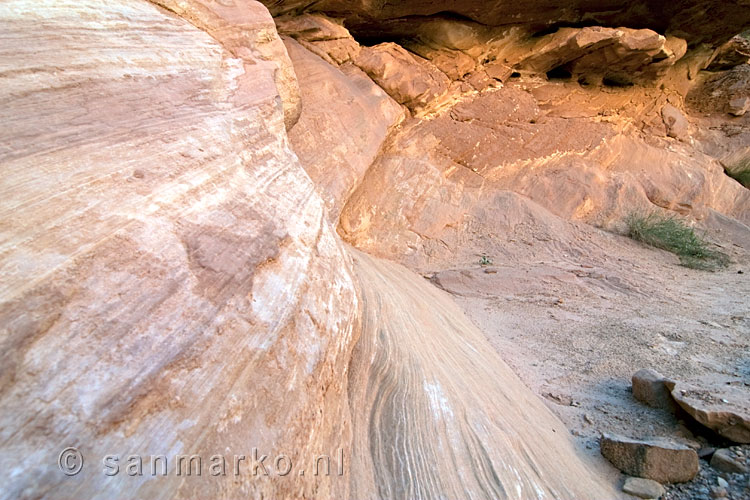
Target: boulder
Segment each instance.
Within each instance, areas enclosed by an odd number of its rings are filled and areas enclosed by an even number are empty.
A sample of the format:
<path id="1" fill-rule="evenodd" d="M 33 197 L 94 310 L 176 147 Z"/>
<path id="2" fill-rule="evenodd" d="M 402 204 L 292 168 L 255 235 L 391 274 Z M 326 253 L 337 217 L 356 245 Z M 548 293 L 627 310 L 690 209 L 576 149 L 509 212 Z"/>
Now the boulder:
<path id="1" fill-rule="evenodd" d="M 677 407 L 671 396 L 668 386 L 668 379 L 656 371 L 649 369 L 642 369 L 635 373 L 632 378 L 632 390 L 634 398 L 647 405 L 656 408 L 671 410 Z"/>
<path id="2" fill-rule="evenodd" d="M 674 399 L 693 419 L 731 441 L 744 444 L 750 443 L 750 396 L 746 390 L 732 386 L 716 386 L 708 388 L 704 388 L 683 383 L 677 383 L 671 393 Z"/>
<path id="3" fill-rule="evenodd" d="M 485 90 L 493 86 L 496 82 L 494 79 L 490 78 L 484 70 L 478 70 L 466 76 L 465 80 L 471 87 L 480 92 Z"/>
<path id="4" fill-rule="evenodd" d="M 453 81 L 459 80 L 475 70 L 477 63 L 474 59 L 460 50 L 440 48 L 435 48 L 422 43 L 406 42 L 404 47 L 416 54 L 432 62 L 437 68 L 448 76 Z"/>
<path id="5" fill-rule="evenodd" d="M 364 47 L 353 63 L 364 71 L 384 90 L 398 102 L 405 105 L 412 111 L 419 111 L 447 92 L 450 82 L 449 78 L 428 61 L 413 55 L 400 46 L 394 43 L 385 43 L 370 47 Z"/>
<path id="6" fill-rule="evenodd" d="M 699 469 L 699 462 L 697 454 L 692 448 L 664 439 L 657 438 L 640 440 L 628 438 L 616 435 L 604 434 L 601 439 L 600 443 L 602 455 L 610 461 L 616 468 L 629 475 L 649 479 L 663 483 L 687 482 L 695 477 Z"/>
<path id="7" fill-rule="evenodd" d="M 485 66 L 485 71 L 488 76 L 496 80 L 503 82 L 507 82 L 513 72 L 512 68 L 500 62 L 493 62 Z"/>
<path id="8" fill-rule="evenodd" d="M 308 15 L 284 17 L 275 20 L 280 35 L 293 38 L 307 49 L 332 64 L 337 65 L 352 61 L 358 55 L 361 48 L 348 31 L 340 22 L 322 15 Z"/>
<path id="9" fill-rule="evenodd" d="M 626 28 L 587 27 L 585 28 L 564 28 L 540 38 L 530 51 L 530 55 L 516 65 L 518 69 L 565 77 L 585 83 L 596 85 L 604 83 L 611 85 L 628 85 L 636 83 L 650 83 L 656 81 L 665 75 L 667 70 L 682 56 L 669 48 L 666 38 L 651 30 L 645 29 L 638 30 Z M 669 45 L 677 48 L 673 40 Z"/>
<path id="10" fill-rule="evenodd" d="M 666 492 L 663 486 L 657 482 L 649 479 L 630 477 L 625 480 L 623 487 L 623 491 L 628 494 L 645 499 L 658 499 Z"/>
<path id="11" fill-rule="evenodd" d="M 748 467 L 733 456 L 730 450 L 726 449 L 720 449 L 715 452 L 711 458 L 710 465 L 715 469 L 722 472 L 744 474 L 749 472 Z"/>

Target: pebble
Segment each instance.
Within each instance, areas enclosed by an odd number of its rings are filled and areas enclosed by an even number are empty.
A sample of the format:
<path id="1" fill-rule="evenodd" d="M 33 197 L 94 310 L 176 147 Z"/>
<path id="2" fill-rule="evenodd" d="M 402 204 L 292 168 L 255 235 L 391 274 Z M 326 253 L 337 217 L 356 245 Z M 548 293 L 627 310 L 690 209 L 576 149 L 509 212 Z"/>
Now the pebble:
<path id="1" fill-rule="evenodd" d="M 664 487 L 659 483 L 655 481 L 641 478 L 629 477 L 626 480 L 623 486 L 623 492 L 645 499 L 654 499 L 659 498 L 664 495 L 665 491 Z"/>
<path id="2" fill-rule="evenodd" d="M 710 492 L 711 497 L 714 498 L 726 498 L 728 494 L 726 488 L 722 488 L 717 486 L 718 487 L 713 487 Z"/>

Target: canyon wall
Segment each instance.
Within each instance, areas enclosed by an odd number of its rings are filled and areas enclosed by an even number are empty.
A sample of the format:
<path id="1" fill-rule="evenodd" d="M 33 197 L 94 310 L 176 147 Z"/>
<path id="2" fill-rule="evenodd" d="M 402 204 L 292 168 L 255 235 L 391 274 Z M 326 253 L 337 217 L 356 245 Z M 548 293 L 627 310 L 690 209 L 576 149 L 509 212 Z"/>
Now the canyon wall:
<path id="1" fill-rule="evenodd" d="M 284 453 L 300 468 L 319 455 L 336 457 L 339 449 L 350 449 L 351 425 L 346 373 L 357 334 L 358 299 L 349 256 L 326 219 L 325 206 L 288 145 L 278 79 L 289 59 L 269 60 L 255 44 L 244 45 L 239 58 L 214 38 L 185 20 L 151 3 L 133 0 L 108 2 L 8 1 L 0 5 L 3 71 L 2 98 L 2 217 L 0 316 L 2 350 L 0 447 L 2 467 L 13 477 L 0 488 L 3 498 L 200 498 L 347 498 L 347 485 L 334 477 L 296 476 L 292 479 L 251 474 L 252 448 L 274 457 Z M 69 445 L 79 449 L 85 460 L 82 472 L 67 478 L 57 466 L 58 454 Z M 246 3 L 254 9 L 253 25 L 285 55 L 267 11 L 253 2 Z M 202 455 L 203 477 L 175 475 L 176 455 Z M 206 468 L 211 455 L 226 457 L 228 476 L 213 477 Z M 150 455 L 167 455 L 168 476 L 151 477 Z M 144 476 L 127 476 L 127 456 L 145 456 Z M 119 475 L 108 477 L 102 461 L 106 455 L 120 456 Z M 233 456 L 248 456 L 235 476 Z"/>

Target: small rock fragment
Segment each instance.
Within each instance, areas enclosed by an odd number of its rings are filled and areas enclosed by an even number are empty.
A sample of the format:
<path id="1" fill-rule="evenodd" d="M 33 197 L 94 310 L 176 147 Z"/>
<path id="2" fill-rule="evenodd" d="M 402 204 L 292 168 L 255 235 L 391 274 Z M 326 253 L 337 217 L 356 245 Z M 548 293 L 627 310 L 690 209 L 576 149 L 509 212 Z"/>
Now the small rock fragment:
<path id="1" fill-rule="evenodd" d="M 740 117 L 745 115 L 750 109 L 750 97 L 737 97 L 739 98 L 732 99 L 729 103 L 729 113 L 734 116 Z"/>
<path id="2" fill-rule="evenodd" d="M 716 486 L 712 488 L 711 487 L 710 496 L 713 498 L 726 498 L 728 494 L 728 492 L 725 488 L 721 488 L 721 487 Z"/>
<path id="3" fill-rule="evenodd" d="M 661 483 L 676 483 L 689 481 L 695 477 L 699 469 L 699 463 L 696 451 L 688 447 L 669 440 L 656 438 L 655 439 L 637 440 L 615 435 L 604 434 L 601 439 L 601 453 L 606 458 L 617 468 L 628 475 L 655 480 Z"/>
<path id="4" fill-rule="evenodd" d="M 725 489 L 729 487 L 729 483 L 723 478 L 722 477 L 718 477 L 717 480 L 717 485 L 720 487 L 725 488 Z"/>
<path id="5" fill-rule="evenodd" d="M 488 64 L 485 68 L 486 73 L 489 77 L 502 82 L 507 82 L 513 72 L 513 70 L 508 66 L 498 62 Z"/>
<path id="6" fill-rule="evenodd" d="M 631 477 L 627 478 L 623 486 L 623 492 L 645 499 L 656 499 L 661 497 L 666 492 L 663 486 L 657 482 L 649 479 Z"/>
<path id="7" fill-rule="evenodd" d="M 711 460 L 710 465 L 715 469 L 723 472 L 744 474 L 748 472 L 747 467 L 732 456 L 728 449 L 720 449 L 715 452 Z"/>

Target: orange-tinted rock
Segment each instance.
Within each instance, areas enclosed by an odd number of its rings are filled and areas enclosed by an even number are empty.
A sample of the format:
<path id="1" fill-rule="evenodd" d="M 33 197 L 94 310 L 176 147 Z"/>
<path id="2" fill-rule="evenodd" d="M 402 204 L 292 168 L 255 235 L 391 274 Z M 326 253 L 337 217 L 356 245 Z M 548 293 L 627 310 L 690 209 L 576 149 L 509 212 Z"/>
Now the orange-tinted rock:
<path id="1" fill-rule="evenodd" d="M 691 481 L 699 472 L 699 461 L 696 451 L 686 446 L 680 445 L 664 439 L 649 439 L 639 440 L 627 438 L 621 436 L 604 434 L 601 439 L 600 443 L 602 455 L 621 471 L 631 476 L 649 479 L 662 483 L 674 483 Z"/>
<path id="2" fill-rule="evenodd" d="M 364 71 L 384 90 L 396 101 L 407 106 L 413 111 L 420 111 L 448 91 L 450 81 L 447 76 L 428 61 L 417 58 L 395 43 L 385 43 L 372 47 L 364 47 L 354 62 L 359 67 Z"/>
<path id="3" fill-rule="evenodd" d="M 532 70 L 540 73 L 557 72 L 575 80 L 591 84 L 609 83 L 619 85 L 654 82 L 665 75 L 667 70 L 684 54 L 678 56 L 666 46 L 666 38 L 651 30 L 635 30 L 624 28 L 589 27 L 580 29 L 564 28 L 553 34 L 541 38 L 530 50 L 530 54 L 516 66 L 523 70 Z"/>
<path id="4" fill-rule="evenodd" d="M 470 73 L 476 68 L 477 62 L 470 56 L 458 50 L 442 49 L 434 49 L 428 46 L 417 44 L 406 44 L 404 46 L 416 54 L 427 59 L 452 80 L 458 80 Z"/>
<path id="5" fill-rule="evenodd" d="M 750 444 L 750 398 L 744 389 L 728 386 L 698 387 L 678 382 L 672 390 L 672 397 L 693 419 L 724 437 L 738 443 Z"/>
<path id="6" fill-rule="evenodd" d="M 713 1 L 697 0 L 680 0 L 667 4 L 659 0 L 581 0 L 573 2 L 565 2 L 549 0 L 536 0 L 520 3 L 497 0 L 488 1 L 466 0 L 459 2 L 444 0 L 408 0 L 396 2 L 374 3 L 369 0 L 323 0 L 312 4 L 303 0 L 264 0 L 274 14 L 288 13 L 307 9 L 347 17 L 349 24 L 370 27 L 378 27 L 398 18 L 406 18 L 410 21 L 423 16 L 431 16 L 450 13 L 490 26 L 504 26 L 515 24 L 539 31 L 549 27 L 594 22 L 601 25 L 616 26 L 638 26 L 652 29 L 660 33 L 669 32 L 688 39 L 694 46 L 703 42 L 722 43 L 743 30 L 750 24 L 750 6 L 742 0 Z"/>
<path id="7" fill-rule="evenodd" d="M 284 17 L 276 20 L 279 33 L 293 38 L 309 50 L 331 63 L 338 65 L 354 60 L 361 50 L 360 46 L 351 36 L 349 32 L 344 26 L 333 20 L 321 15 L 305 15 L 296 17 Z"/>
<path id="8" fill-rule="evenodd" d="M 303 110 L 299 121 L 289 134 L 291 143 L 303 166 L 318 187 L 329 208 L 329 215 L 335 220 L 352 191 L 357 187 L 378 153 L 389 132 L 404 116 L 405 110 L 376 85 L 358 68 L 350 64 L 336 68 L 305 49 L 293 40 L 288 40 L 287 45 L 299 79 L 302 95 Z"/>
<path id="9" fill-rule="evenodd" d="M 682 140 L 687 140 L 689 137 L 689 123 L 683 114 L 671 104 L 666 104 L 661 111 L 662 118 L 667 128 L 667 135 L 674 138 Z"/>
<path id="10" fill-rule="evenodd" d="M 642 369 L 635 373 L 632 378 L 632 390 L 634 398 L 647 405 L 656 408 L 660 408 L 668 410 L 673 410 L 676 406 L 671 396 L 668 386 L 669 381 L 656 371 L 648 369 Z"/>

